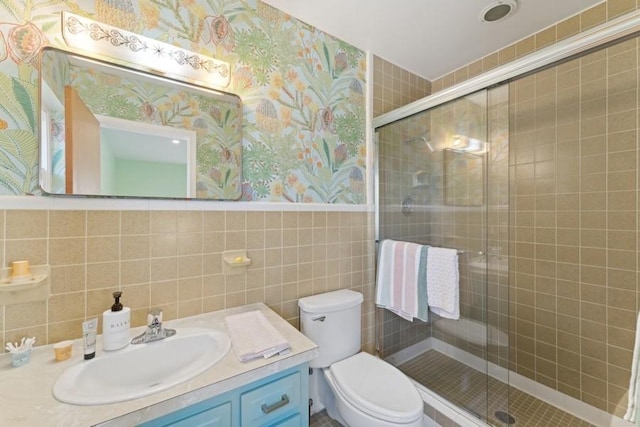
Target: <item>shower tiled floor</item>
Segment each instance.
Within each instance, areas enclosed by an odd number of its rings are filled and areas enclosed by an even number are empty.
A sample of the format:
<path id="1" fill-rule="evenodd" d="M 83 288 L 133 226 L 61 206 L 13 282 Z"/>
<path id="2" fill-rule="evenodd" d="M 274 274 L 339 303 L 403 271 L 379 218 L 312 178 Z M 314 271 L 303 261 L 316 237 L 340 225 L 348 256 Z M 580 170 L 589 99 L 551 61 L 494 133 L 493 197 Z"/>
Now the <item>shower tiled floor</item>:
<path id="1" fill-rule="evenodd" d="M 430 350 L 397 367 L 402 371 L 431 390 L 455 404 L 465 408 L 471 413 L 480 414 L 484 413 L 487 407 L 485 392 L 487 386 L 486 375 L 468 366 L 434 350 Z M 529 427 L 594 427 L 593 425 L 523 392 L 514 388 L 510 388 L 509 413 L 516 419 L 514 424 L 505 424 L 494 417 L 496 411 L 501 410 L 506 411 L 506 402 L 502 399 L 492 399 L 489 405 L 489 423 L 498 426 Z M 489 395 L 494 396 L 505 395 L 507 387 L 504 383 L 489 377 Z"/>

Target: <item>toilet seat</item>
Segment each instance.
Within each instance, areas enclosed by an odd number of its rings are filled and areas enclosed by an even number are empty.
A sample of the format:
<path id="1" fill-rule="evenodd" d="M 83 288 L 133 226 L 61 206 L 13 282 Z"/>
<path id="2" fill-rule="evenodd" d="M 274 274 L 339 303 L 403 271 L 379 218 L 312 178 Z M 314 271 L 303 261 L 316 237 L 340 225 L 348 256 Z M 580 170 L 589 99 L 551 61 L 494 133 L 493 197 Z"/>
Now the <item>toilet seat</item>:
<path id="1" fill-rule="evenodd" d="M 341 394 L 353 406 L 379 419 L 392 423 L 410 423 L 422 417 L 423 407 L 423 402 L 416 388 L 404 374 L 396 368 L 386 362 L 367 353 L 362 352 L 333 364 L 329 369 Z"/>

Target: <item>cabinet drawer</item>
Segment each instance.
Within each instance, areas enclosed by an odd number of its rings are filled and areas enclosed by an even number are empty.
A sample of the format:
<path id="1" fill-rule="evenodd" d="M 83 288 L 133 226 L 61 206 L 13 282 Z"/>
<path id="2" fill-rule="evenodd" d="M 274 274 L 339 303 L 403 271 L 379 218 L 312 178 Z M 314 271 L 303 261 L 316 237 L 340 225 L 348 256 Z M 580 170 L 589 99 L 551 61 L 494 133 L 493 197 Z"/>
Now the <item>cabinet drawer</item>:
<path id="1" fill-rule="evenodd" d="M 231 402 L 226 403 L 221 405 L 204 411 L 184 419 L 178 422 L 171 424 L 172 427 L 227 427 L 231 425 Z"/>
<path id="2" fill-rule="evenodd" d="M 278 422 L 277 422 L 271 426 L 273 427 L 303 427 L 302 424 L 302 418 L 301 416 L 298 412 L 297 414 Z"/>
<path id="3" fill-rule="evenodd" d="M 287 412 L 297 412 L 300 404 L 300 391 L 301 383 L 300 372 L 295 372 L 290 375 L 276 380 L 249 391 L 241 395 L 241 418 L 243 426 L 256 426 L 265 424 L 287 414 Z"/>
<path id="4" fill-rule="evenodd" d="M 144 424 L 144 427 L 228 427 L 232 425 L 232 402 L 226 402 L 213 407 L 204 409 L 198 405 L 194 405 L 195 407 L 186 408 L 163 417 L 156 419 Z"/>

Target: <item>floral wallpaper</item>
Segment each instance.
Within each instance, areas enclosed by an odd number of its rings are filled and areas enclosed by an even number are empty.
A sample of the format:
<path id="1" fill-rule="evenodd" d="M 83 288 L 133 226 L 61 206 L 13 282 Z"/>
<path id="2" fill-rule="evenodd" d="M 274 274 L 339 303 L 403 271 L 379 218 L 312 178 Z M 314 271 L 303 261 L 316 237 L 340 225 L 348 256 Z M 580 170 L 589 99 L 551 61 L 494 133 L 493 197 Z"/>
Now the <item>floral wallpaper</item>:
<path id="1" fill-rule="evenodd" d="M 75 1 L 17 0 L 0 0 L 0 181 L 0 195 L 37 193 L 37 166 L 38 51 L 44 45 L 65 46 L 60 33 L 60 10 L 68 10 L 77 14 L 229 62 L 232 67 L 231 84 L 225 90 L 241 97 L 243 104 L 242 200 L 266 201 L 365 204 L 365 90 L 366 58 L 363 52 L 256 0 L 79 0 Z"/>

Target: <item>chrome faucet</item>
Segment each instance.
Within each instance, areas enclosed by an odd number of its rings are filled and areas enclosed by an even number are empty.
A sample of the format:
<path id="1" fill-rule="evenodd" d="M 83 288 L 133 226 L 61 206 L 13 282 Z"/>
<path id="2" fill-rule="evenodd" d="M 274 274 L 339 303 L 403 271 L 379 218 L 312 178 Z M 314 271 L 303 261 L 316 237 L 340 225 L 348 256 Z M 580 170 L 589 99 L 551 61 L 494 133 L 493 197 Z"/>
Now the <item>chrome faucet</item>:
<path id="1" fill-rule="evenodd" d="M 167 338 L 176 334 L 176 329 L 162 328 L 162 311 L 158 309 L 154 309 L 149 312 L 147 316 L 147 329 L 140 335 L 135 337 L 131 340 L 131 344 L 137 344 L 153 342 Z"/>

